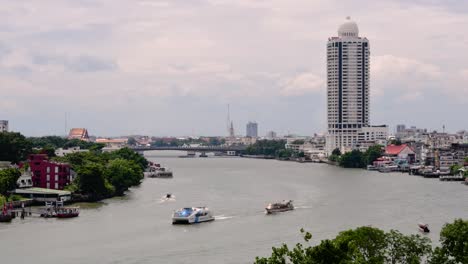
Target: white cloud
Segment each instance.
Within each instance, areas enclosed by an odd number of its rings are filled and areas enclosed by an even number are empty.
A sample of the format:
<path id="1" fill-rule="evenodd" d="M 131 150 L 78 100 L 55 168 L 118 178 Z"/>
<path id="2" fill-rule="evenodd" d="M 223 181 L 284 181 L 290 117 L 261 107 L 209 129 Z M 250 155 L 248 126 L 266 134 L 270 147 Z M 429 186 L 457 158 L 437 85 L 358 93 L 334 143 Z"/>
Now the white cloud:
<path id="1" fill-rule="evenodd" d="M 324 79 L 310 72 L 305 72 L 307 73 L 302 73 L 295 76 L 286 80 L 282 81 L 282 87 L 280 93 L 287 96 L 300 96 L 311 93 L 323 93 L 326 88 Z"/>

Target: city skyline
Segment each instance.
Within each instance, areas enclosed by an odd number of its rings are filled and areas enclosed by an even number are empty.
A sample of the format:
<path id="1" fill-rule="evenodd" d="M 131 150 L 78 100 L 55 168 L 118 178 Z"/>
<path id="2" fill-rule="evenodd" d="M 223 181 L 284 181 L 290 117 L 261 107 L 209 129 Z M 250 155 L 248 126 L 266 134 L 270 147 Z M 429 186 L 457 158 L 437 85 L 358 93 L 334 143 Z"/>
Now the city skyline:
<path id="1" fill-rule="evenodd" d="M 401 1 L 337 3 L 326 1 L 300 1 L 296 3 L 237 1 L 120 1 L 118 6 L 105 1 L 77 1 L 65 2 L 48 0 L 40 3 L 11 1 L 3 3 L 0 11 L 3 15 L 0 48 L 0 94 L 0 119 L 9 121 L 10 129 L 31 136 L 65 134 L 64 115 L 68 112 L 68 127 L 87 127 L 91 134 L 111 136 L 134 134 L 161 135 L 226 135 L 225 107 L 229 102 L 236 131 L 241 131 L 250 119 L 262 124 L 263 132 L 273 130 L 281 134 L 293 133 L 303 135 L 326 132 L 326 40 L 346 16 L 351 16 L 372 43 L 370 82 L 371 92 L 371 124 L 389 124 L 392 132 L 398 123 L 425 128 L 456 132 L 467 127 L 456 113 L 466 111 L 468 91 L 468 54 L 461 52 L 468 47 L 468 37 L 459 30 L 468 24 L 468 4 L 451 1 L 416 1 L 412 3 Z M 355 9 L 365 4 L 366 9 Z"/>

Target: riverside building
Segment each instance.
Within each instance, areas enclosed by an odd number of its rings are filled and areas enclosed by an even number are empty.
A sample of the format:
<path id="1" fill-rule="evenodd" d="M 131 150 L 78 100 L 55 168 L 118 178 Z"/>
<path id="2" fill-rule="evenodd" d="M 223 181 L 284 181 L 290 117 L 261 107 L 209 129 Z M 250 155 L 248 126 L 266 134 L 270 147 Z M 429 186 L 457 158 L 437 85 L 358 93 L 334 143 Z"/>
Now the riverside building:
<path id="1" fill-rule="evenodd" d="M 327 45 L 327 111 L 328 131 L 326 141 L 326 150 L 329 155 L 336 148 L 344 152 L 359 148 L 361 142 L 365 137 L 366 143 L 370 140 L 387 139 L 387 126 L 371 127 L 369 117 L 370 113 L 369 100 L 369 89 L 370 53 L 369 42 L 367 38 L 359 36 L 359 30 L 357 24 L 348 17 L 344 23 L 338 28 L 338 36 L 329 38 Z"/>

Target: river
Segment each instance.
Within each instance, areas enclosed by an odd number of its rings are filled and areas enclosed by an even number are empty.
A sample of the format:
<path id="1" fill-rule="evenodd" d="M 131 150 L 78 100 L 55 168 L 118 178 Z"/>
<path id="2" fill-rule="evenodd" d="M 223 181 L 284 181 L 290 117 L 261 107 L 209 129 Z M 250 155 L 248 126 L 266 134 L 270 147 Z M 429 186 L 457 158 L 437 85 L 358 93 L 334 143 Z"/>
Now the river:
<path id="1" fill-rule="evenodd" d="M 0 223 L 0 259 L 2 263 L 32 263 L 36 264 L 71 263 L 252 263 L 255 257 L 269 255 L 272 246 L 285 242 L 292 244 L 301 241 L 299 229 L 303 227 L 314 235 L 312 243 L 316 243 L 321 239 L 334 237 L 339 231 L 369 224 L 386 230 L 397 229 L 406 234 L 417 233 L 417 222 L 427 222 L 432 230 L 429 236 L 436 243 L 442 225 L 456 218 L 468 219 L 466 204 L 468 200 L 468 188 L 458 182 L 446 182 L 398 173 L 385 174 L 357 169 L 345 169 L 328 165 L 239 158 L 177 158 L 178 152 L 149 152 L 146 157 L 174 170 L 174 179 L 145 179 L 139 187 L 131 189 L 125 197 L 109 199 L 91 206 L 82 205 L 80 217 L 72 219 L 45 219 L 37 217 L 29 217 L 24 220 L 15 219 L 11 224 Z M 217 221 L 189 226 L 171 225 L 171 214 L 174 209 L 187 206 L 209 206 L 214 212 Z M 268 202 L 291 198 L 298 209 L 276 215 L 265 215 L 263 209 Z M 161 197 L 172 192 L 176 197 L 175 201 L 162 202 Z"/>

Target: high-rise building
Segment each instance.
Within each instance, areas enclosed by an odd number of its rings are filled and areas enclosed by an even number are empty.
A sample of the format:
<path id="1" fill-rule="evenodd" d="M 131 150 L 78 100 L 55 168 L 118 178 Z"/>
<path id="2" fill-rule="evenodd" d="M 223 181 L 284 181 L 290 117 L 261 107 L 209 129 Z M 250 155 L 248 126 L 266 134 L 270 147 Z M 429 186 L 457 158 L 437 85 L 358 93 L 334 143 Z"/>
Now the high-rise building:
<path id="1" fill-rule="evenodd" d="M 0 132 L 8 132 L 9 128 L 8 124 L 8 120 L 0 120 Z"/>
<path id="2" fill-rule="evenodd" d="M 338 148 L 343 152 L 350 150 L 357 147 L 359 142 L 359 134 L 362 128 L 369 126 L 369 59 L 370 55 L 369 42 L 367 38 L 359 36 L 359 30 L 357 24 L 348 17 L 344 23 L 338 28 L 338 36 L 329 38 L 327 46 L 327 111 L 328 130 L 327 141 L 327 152 L 331 153 L 333 149 Z"/>
<path id="3" fill-rule="evenodd" d="M 268 133 L 267 131 L 266 137 L 270 139 L 274 139 L 277 138 L 277 133 L 273 131 L 269 131 Z"/>
<path id="4" fill-rule="evenodd" d="M 258 124 L 255 122 L 248 122 L 246 126 L 246 136 L 249 137 L 255 138 L 258 137 Z"/>
<path id="5" fill-rule="evenodd" d="M 396 128 L 396 132 L 399 133 L 404 132 L 406 128 L 407 127 L 403 124 L 398 124 Z"/>

